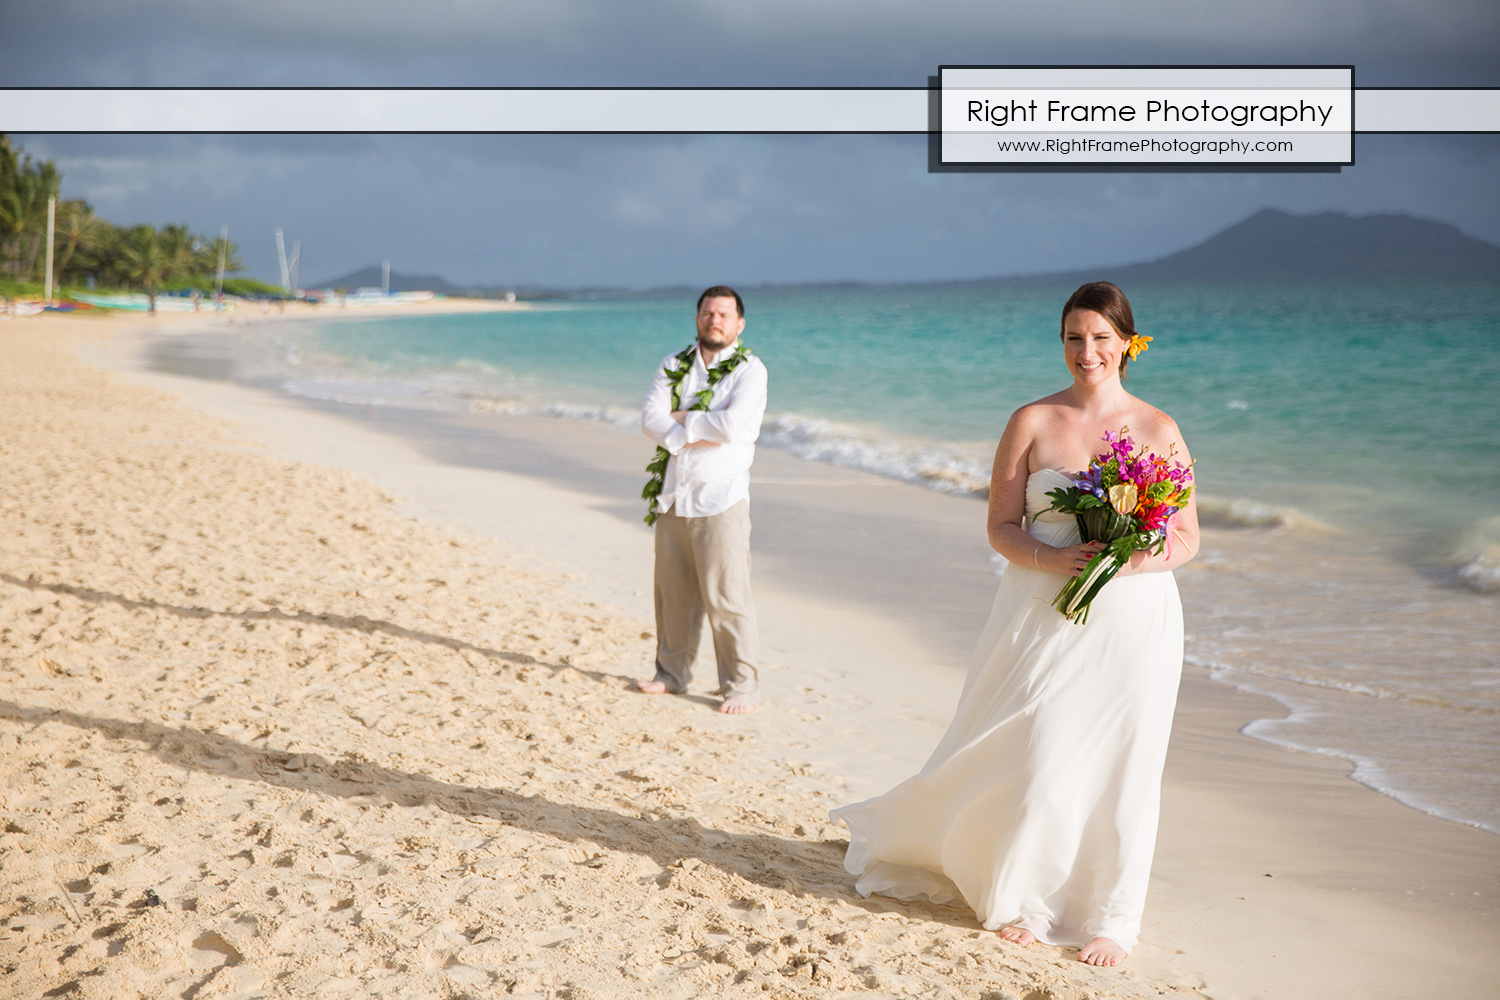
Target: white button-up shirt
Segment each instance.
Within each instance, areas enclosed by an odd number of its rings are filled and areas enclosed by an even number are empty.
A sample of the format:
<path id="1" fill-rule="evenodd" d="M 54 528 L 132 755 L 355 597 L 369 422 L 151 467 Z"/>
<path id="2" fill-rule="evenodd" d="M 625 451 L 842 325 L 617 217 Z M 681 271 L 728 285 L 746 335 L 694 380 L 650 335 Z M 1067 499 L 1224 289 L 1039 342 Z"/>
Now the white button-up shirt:
<path id="1" fill-rule="evenodd" d="M 749 496 L 749 472 L 767 401 L 767 369 L 753 354 L 717 383 L 709 411 L 689 411 L 681 425 L 671 416 L 671 386 L 666 371 L 676 369 L 676 354 L 668 355 L 659 366 L 642 408 L 642 432 L 673 456 L 667 464 L 659 505 L 660 511 L 675 509 L 679 517 L 704 517 L 719 514 Z M 679 410 L 691 407 L 695 394 L 707 387 L 707 371 L 700 350 L 693 350 L 692 367 L 681 383 Z M 736 345 L 732 345 L 712 357 L 711 365 L 730 357 Z M 685 448 L 688 444 L 700 441 L 717 442 L 717 447 Z"/>

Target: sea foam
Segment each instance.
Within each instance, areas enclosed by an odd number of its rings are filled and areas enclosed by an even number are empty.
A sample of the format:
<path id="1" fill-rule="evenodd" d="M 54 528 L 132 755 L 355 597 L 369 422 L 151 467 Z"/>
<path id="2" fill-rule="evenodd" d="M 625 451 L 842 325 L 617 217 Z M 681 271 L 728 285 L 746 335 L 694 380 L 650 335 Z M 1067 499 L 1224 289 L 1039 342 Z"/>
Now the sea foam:
<path id="1" fill-rule="evenodd" d="M 859 426 L 791 413 L 768 416 L 763 423 L 759 443 L 808 460 L 852 468 L 920 485 L 940 492 L 973 496 L 988 496 L 989 471 L 981 457 L 983 446 L 910 441 L 875 434 Z"/>
<path id="2" fill-rule="evenodd" d="M 1200 524 L 1211 527 L 1246 529 L 1296 529 L 1329 532 L 1337 531 L 1333 526 L 1291 506 L 1270 504 L 1258 500 L 1225 498 L 1200 493 L 1196 496 Z"/>
<path id="3" fill-rule="evenodd" d="M 856 424 L 794 413 L 767 414 L 757 444 L 807 460 L 860 470 L 947 494 L 985 498 L 989 492 L 991 444 L 987 443 L 936 442 L 886 435 Z M 1271 504 L 1255 500 L 1198 495 L 1200 521 L 1206 526 L 1234 529 L 1302 530 L 1333 534 L 1337 528 L 1292 506 Z M 499 398 L 467 393 L 463 407 L 471 412 L 588 420 L 633 430 L 639 424 L 639 411 L 630 408 L 560 402 L 537 403 L 513 397 Z M 389 395 L 393 405 L 406 405 L 397 393 Z M 405 399 L 422 399 L 419 394 L 410 394 Z"/>
<path id="4" fill-rule="evenodd" d="M 1416 563 L 1437 568 L 1444 573 L 1451 572 L 1456 581 L 1473 590 L 1483 593 L 1500 591 L 1500 516 L 1477 520 L 1452 532 L 1423 534 L 1416 542 L 1411 553 Z"/>
<path id="5" fill-rule="evenodd" d="M 1332 711 L 1327 700 L 1297 692 L 1296 687 L 1335 689 L 1386 699 L 1386 694 L 1304 677 L 1289 677 L 1185 654 L 1183 662 L 1208 669 L 1211 679 L 1244 692 L 1271 698 L 1286 710 L 1285 717 L 1253 719 L 1241 729 L 1242 734 L 1275 746 L 1342 759 L 1352 764 L 1351 779 L 1423 813 L 1500 834 L 1500 815 L 1495 808 L 1496 780 L 1481 769 L 1435 767 L 1433 757 L 1403 760 L 1399 746 L 1382 744 L 1370 748 L 1369 734 L 1340 724 L 1350 719 L 1348 711 Z M 1402 730 L 1400 723 L 1381 713 L 1372 728 Z M 1427 702 L 1408 702 L 1414 708 L 1452 708 Z"/>
<path id="6" fill-rule="evenodd" d="M 955 495 L 988 496 L 989 474 L 982 454 L 987 446 L 922 442 L 880 435 L 855 425 L 791 413 L 768 415 L 763 421 L 758 444 L 808 460 L 864 471 Z M 514 398 L 494 398 L 471 395 L 465 407 L 471 412 L 523 416 L 539 416 L 589 420 L 629 429 L 639 426 L 640 411 L 618 407 L 557 402 L 537 403 Z"/>
<path id="7" fill-rule="evenodd" d="M 1466 585 L 1479 592 L 1487 592 L 1500 591 L 1500 546 L 1490 546 L 1458 569 L 1458 577 Z"/>

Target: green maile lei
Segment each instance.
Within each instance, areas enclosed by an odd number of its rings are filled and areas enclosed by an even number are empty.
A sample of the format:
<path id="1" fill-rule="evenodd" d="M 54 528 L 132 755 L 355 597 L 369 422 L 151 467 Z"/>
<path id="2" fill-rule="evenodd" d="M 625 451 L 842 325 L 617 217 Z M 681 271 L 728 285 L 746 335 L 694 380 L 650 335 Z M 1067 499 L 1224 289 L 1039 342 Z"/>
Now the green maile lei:
<path id="1" fill-rule="evenodd" d="M 752 355 L 752 351 L 740 343 L 731 355 L 714 365 L 707 373 L 707 387 L 695 394 L 693 404 L 686 409 L 692 411 L 709 411 L 713 400 L 714 390 L 718 383 Z M 645 469 L 651 475 L 642 491 L 642 498 L 648 500 L 648 510 L 644 518 L 645 523 L 652 526 L 659 517 L 659 496 L 663 488 L 666 468 L 672 455 L 666 448 L 658 446 L 654 458 Z M 676 355 L 677 367 L 666 369 L 666 375 L 671 385 L 671 411 L 682 410 L 681 400 L 682 382 L 692 367 L 693 356 L 699 345 L 695 343 Z"/>

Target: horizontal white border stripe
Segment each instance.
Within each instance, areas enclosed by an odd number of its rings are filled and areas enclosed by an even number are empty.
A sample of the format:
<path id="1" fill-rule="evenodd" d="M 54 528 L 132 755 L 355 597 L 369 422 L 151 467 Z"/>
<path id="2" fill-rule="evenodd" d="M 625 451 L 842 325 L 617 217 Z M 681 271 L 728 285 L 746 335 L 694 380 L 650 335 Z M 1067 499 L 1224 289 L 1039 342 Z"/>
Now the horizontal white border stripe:
<path id="1" fill-rule="evenodd" d="M 1362 132 L 1452 132 L 1500 132 L 1500 89 L 1395 89 L 1371 88 L 1355 90 L 1356 130 Z"/>
<path id="2" fill-rule="evenodd" d="M 0 90 L 0 132 L 132 132 L 177 133 L 214 132 L 337 133 L 341 132 L 746 133 L 766 132 L 827 133 L 927 132 L 928 96 L 925 89 L 456 89 L 221 89 Z"/>
<path id="3" fill-rule="evenodd" d="M 394 88 L 390 89 L 292 88 L 0 88 L 0 133 L 489 133 L 926 133 L 929 128 L 929 91 L 925 88 Z M 1356 132 L 1500 132 L 1500 89 L 1416 89 L 1358 88 L 1355 92 Z"/>

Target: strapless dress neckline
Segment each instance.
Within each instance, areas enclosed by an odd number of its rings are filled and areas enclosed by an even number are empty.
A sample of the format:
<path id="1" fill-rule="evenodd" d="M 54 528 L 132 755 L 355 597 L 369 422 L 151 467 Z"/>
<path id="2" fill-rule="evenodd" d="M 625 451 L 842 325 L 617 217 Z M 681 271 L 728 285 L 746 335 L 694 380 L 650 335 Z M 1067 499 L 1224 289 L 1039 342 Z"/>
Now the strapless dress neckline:
<path id="1" fill-rule="evenodd" d="M 1072 524 L 1076 523 L 1072 515 L 1050 510 L 1052 500 L 1045 494 L 1053 489 L 1070 487 L 1074 481 L 1074 475 L 1048 467 L 1029 473 L 1026 483 L 1025 511 L 1028 519 L 1034 523 L 1039 521 Z M 1044 540 L 1051 544 L 1073 544 L 1077 539 L 1063 541 L 1050 536 Z"/>

